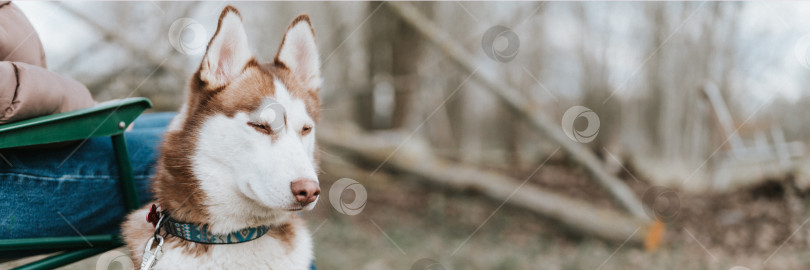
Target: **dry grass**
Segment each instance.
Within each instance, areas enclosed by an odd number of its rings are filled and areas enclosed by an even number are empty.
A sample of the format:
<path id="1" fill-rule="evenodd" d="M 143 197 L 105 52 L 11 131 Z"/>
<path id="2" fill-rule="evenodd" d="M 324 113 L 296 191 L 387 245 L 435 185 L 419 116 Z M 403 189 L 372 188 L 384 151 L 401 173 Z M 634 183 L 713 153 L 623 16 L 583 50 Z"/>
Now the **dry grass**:
<path id="1" fill-rule="evenodd" d="M 782 235 L 777 234 L 765 244 L 748 244 L 737 246 L 717 239 L 757 239 L 759 232 L 751 228 L 775 227 L 782 231 L 786 227 L 798 226 L 803 220 L 794 219 L 775 220 L 755 220 L 763 212 L 756 207 L 770 209 L 774 213 L 781 199 L 769 198 L 769 202 L 753 200 L 745 201 L 748 196 L 761 196 L 755 188 L 755 194 L 729 195 L 681 195 L 683 209 L 678 217 L 669 224 L 665 246 L 652 254 L 639 247 L 605 242 L 582 236 L 534 213 L 507 205 L 498 209 L 501 202 L 492 200 L 471 191 L 452 191 L 403 176 L 393 180 L 385 178 L 375 183 L 364 183 L 369 193 L 368 205 L 361 215 L 348 216 L 337 213 L 327 203 L 321 203 L 316 212 L 307 215 L 312 227 L 322 226 L 315 231 L 317 264 L 324 269 L 408 269 L 421 258 L 430 258 L 439 262 L 447 269 L 729 269 L 735 266 L 742 266 L 754 269 L 801 269 L 810 262 L 806 255 L 806 234 Z M 611 203 L 578 171 L 551 165 L 531 181 L 535 184 L 553 187 L 551 182 L 565 180 L 565 189 L 576 189 L 569 195 L 611 207 Z M 719 225 L 705 215 L 715 215 L 725 210 L 755 210 L 759 213 L 743 217 L 737 227 L 746 227 L 735 234 L 711 236 Z M 698 206 L 715 203 L 719 200 L 730 200 L 721 206 L 707 207 L 705 211 L 717 211 L 701 215 Z"/>

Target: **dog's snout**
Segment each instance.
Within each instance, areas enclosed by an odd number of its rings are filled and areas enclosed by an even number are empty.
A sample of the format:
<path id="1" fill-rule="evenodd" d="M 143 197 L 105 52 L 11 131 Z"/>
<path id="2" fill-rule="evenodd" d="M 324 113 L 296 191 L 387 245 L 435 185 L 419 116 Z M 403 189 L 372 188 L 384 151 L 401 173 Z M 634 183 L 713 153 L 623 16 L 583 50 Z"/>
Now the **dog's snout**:
<path id="1" fill-rule="evenodd" d="M 296 200 L 304 206 L 315 201 L 320 193 L 320 188 L 317 182 L 312 180 L 304 179 L 300 179 L 291 183 L 291 189 L 292 193 Z"/>

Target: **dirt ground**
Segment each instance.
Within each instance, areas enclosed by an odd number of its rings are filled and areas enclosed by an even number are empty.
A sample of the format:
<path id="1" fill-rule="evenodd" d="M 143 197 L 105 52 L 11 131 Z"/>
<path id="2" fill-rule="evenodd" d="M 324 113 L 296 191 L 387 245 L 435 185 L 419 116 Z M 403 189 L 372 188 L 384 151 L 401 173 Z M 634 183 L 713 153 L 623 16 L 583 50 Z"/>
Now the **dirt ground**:
<path id="1" fill-rule="evenodd" d="M 327 198 L 321 200 L 315 210 L 304 214 L 314 238 L 316 262 L 319 269 L 615 269 L 810 269 L 810 253 L 806 250 L 810 242 L 810 229 L 808 225 L 810 196 L 791 187 L 791 179 L 773 179 L 761 185 L 726 194 L 687 194 L 671 189 L 673 201 L 664 207 L 667 223 L 667 233 L 662 247 L 654 252 L 647 252 L 638 246 L 604 242 L 570 230 L 535 213 L 488 198 L 474 191 L 456 191 L 437 186 L 414 177 L 378 172 L 372 181 L 361 179 L 370 171 L 360 171 L 354 178 L 362 183 L 368 194 L 367 204 L 361 213 L 353 216 L 342 214 L 333 209 Z M 531 183 L 606 207 L 618 208 L 599 187 L 591 183 L 582 170 L 562 164 L 548 164 L 531 179 Z M 650 188 L 643 179 L 634 179 L 630 173 L 623 173 L 622 177 L 641 198 Z M 99 260 L 97 256 L 61 269 L 95 269 Z M 330 174 L 327 168 L 321 178 L 325 194 L 333 182 L 347 176 Z M 511 171 L 515 179 L 525 179 L 531 171 Z M 123 248 L 112 252 L 126 252 Z"/>

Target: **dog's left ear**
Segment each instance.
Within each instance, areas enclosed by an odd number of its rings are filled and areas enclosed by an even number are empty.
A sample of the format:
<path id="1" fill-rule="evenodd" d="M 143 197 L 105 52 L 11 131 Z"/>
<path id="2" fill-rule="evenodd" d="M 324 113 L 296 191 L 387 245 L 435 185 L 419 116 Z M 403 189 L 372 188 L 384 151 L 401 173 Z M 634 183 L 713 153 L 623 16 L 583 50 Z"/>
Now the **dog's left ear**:
<path id="1" fill-rule="evenodd" d="M 315 90 L 319 89 L 321 84 L 320 65 L 319 55 L 316 44 L 314 31 L 311 25 L 309 18 L 305 13 L 295 18 L 288 28 L 286 32 L 274 61 L 278 65 L 286 66 L 296 78 L 300 82 L 307 88 L 311 90 Z"/>

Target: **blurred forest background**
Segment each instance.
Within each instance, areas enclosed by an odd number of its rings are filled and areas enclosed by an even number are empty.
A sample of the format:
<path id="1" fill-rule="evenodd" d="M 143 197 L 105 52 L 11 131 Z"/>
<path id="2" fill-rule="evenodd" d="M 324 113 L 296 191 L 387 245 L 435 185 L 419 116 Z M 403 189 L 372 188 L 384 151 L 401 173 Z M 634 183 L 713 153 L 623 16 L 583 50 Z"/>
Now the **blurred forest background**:
<path id="1" fill-rule="evenodd" d="M 357 2 L 79 2 L 17 2 L 32 22 L 44 44 L 50 69 L 85 83 L 98 101 L 135 96 L 149 97 L 157 111 L 175 111 L 182 102 L 187 80 L 198 65 L 224 5 L 233 4 L 241 11 L 251 45 L 260 61 L 272 60 L 287 24 L 300 12 L 312 17 L 323 64 L 321 151 L 324 191 L 339 178 L 354 178 L 368 193 L 366 208 L 357 216 L 336 212 L 325 198 L 307 218 L 315 239 L 317 265 L 322 269 L 803 269 L 810 265 L 808 213 L 810 118 L 810 3 L 734 2 L 603 3 L 599 2 L 429 2 L 407 3 Z M 581 132 L 591 123 L 584 117 L 563 121 L 565 113 L 574 106 L 585 106 L 599 117 L 598 134 L 584 144 L 562 135 L 566 128 Z M 191 19 L 192 27 L 170 29 L 181 17 Z"/>

